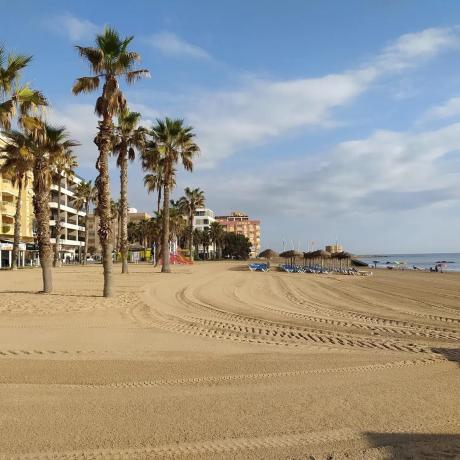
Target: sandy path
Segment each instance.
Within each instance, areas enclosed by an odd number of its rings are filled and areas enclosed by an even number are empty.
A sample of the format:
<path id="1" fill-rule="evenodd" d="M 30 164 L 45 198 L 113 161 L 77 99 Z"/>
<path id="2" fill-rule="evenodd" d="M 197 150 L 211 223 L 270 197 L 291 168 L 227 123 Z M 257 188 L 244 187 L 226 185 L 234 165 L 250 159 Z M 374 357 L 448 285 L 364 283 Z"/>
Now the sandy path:
<path id="1" fill-rule="evenodd" d="M 460 275 L 380 271 L 370 278 L 246 272 L 240 264 L 215 262 L 176 268 L 172 275 L 163 275 L 148 265 L 132 266 L 129 277 L 117 276 L 117 297 L 109 300 L 101 298 L 101 266 L 67 267 L 55 271 L 56 291 L 51 297 L 34 293 L 40 285 L 40 271 L 0 272 L 0 458 L 161 458 L 165 457 L 210 458 L 404 458 L 409 453 L 416 458 L 453 458 L 460 455 L 459 351 L 460 325 Z"/>

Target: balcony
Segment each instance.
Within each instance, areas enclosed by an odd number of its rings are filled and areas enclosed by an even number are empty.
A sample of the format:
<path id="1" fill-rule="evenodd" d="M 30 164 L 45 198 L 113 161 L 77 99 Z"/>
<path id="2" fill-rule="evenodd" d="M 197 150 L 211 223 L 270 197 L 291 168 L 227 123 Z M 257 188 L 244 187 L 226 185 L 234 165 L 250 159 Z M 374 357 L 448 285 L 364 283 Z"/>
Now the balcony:
<path id="1" fill-rule="evenodd" d="M 2 193 L 5 194 L 11 195 L 17 197 L 18 195 L 18 188 L 13 186 L 10 181 L 6 179 L 2 179 L 1 190 Z"/>
<path id="2" fill-rule="evenodd" d="M 0 211 L 5 215 L 9 216 L 14 217 L 16 212 L 16 205 L 14 202 L 10 201 L 0 201 Z"/>

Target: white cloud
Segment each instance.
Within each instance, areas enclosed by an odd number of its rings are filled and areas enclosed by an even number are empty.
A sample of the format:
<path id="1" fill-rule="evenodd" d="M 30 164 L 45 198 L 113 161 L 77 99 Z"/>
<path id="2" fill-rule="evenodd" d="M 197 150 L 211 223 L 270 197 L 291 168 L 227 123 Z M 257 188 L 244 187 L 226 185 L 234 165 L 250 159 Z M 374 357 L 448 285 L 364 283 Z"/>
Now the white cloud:
<path id="1" fill-rule="evenodd" d="M 367 89 L 379 77 L 413 67 L 459 44 L 459 37 L 456 29 L 429 29 L 416 33 L 403 35 L 394 43 L 388 46 L 374 58 L 359 68 L 321 77 L 281 81 L 253 80 L 240 89 L 234 91 L 197 94 L 190 103 L 187 118 L 196 129 L 204 154 L 201 166 L 212 166 L 217 161 L 233 154 L 244 147 L 249 147 L 265 143 L 271 139 L 288 134 L 292 130 L 311 127 L 329 127 L 334 124 L 331 117 L 334 108 L 348 104 Z"/>
<path id="2" fill-rule="evenodd" d="M 458 48 L 460 43 L 457 28 L 429 28 L 420 32 L 404 34 L 396 41 L 385 48 L 375 61 L 374 66 L 382 71 L 401 70 L 418 64 L 420 60 L 424 60 L 435 57 L 439 52 L 444 50 Z"/>
<path id="3" fill-rule="evenodd" d="M 450 118 L 455 116 L 460 115 L 460 97 L 453 97 L 442 104 L 434 107 L 427 111 L 421 118 L 422 121 L 434 120 L 441 119 Z"/>
<path id="4" fill-rule="evenodd" d="M 85 19 L 80 19 L 67 12 L 66 14 L 54 16 L 46 19 L 45 25 L 50 29 L 60 34 L 69 38 L 73 42 L 80 40 L 86 40 L 93 39 L 97 33 L 101 31 L 101 27 L 90 21 Z"/>
<path id="5" fill-rule="evenodd" d="M 173 33 L 164 32 L 162 33 L 155 34 L 144 39 L 144 41 L 165 55 L 176 57 L 185 57 L 197 59 L 210 59 L 211 57 L 206 51 L 198 46 L 192 44 L 185 41 Z"/>
<path id="6" fill-rule="evenodd" d="M 308 216 L 312 219 L 321 219 L 325 216 L 339 217 L 344 214 L 361 217 L 375 213 L 391 211 L 389 226 L 392 219 L 398 219 L 397 212 L 433 207 L 458 206 L 460 195 L 458 184 L 460 177 L 460 161 L 457 154 L 460 149 L 460 122 L 437 130 L 420 132 L 377 131 L 367 138 L 340 143 L 326 154 L 321 155 L 321 162 L 311 156 L 288 161 L 279 161 L 257 166 L 257 171 L 248 170 L 235 176 L 232 172 L 220 173 L 218 184 L 213 178 L 213 174 L 201 172 L 200 185 L 220 207 L 240 207 L 258 215 L 290 215 L 302 221 Z"/>

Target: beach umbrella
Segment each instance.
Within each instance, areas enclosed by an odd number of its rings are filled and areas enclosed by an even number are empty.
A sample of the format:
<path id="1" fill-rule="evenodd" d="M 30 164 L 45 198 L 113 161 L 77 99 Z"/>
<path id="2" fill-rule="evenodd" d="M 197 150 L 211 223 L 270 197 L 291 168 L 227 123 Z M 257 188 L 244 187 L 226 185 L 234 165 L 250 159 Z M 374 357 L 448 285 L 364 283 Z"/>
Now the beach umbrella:
<path id="1" fill-rule="evenodd" d="M 280 254 L 281 257 L 291 259 L 291 261 L 295 262 L 295 258 L 298 257 L 302 257 L 303 254 L 295 250 L 289 250 L 281 253 Z"/>
<path id="2" fill-rule="evenodd" d="M 304 261 L 305 259 L 305 263 L 307 266 L 307 260 L 309 261 L 308 264 L 309 268 L 310 266 L 311 268 L 312 252 L 304 252 L 303 255 Z"/>
<path id="3" fill-rule="evenodd" d="M 312 253 L 312 257 L 319 260 L 321 264 L 321 268 L 323 268 L 325 258 L 326 259 L 331 259 L 331 253 L 327 252 L 329 251 L 321 250 L 317 250 Z"/>
<path id="4" fill-rule="evenodd" d="M 267 265 L 270 266 L 270 259 L 276 257 L 278 257 L 278 253 L 271 249 L 267 249 L 263 251 L 259 254 L 260 259 L 261 258 L 263 258 L 267 259 Z"/>

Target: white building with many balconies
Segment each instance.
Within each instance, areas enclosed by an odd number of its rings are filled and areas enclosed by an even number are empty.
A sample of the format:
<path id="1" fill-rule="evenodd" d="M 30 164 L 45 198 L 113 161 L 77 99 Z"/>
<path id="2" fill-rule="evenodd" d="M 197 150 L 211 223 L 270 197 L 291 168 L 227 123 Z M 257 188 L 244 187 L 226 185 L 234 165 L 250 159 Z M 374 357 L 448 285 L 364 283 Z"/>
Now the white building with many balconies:
<path id="1" fill-rule="evenodd" d="M 205 208 L 198 208 L 195 212 L 193 220 L 193 228 L 204 232 L 209 230 L 212 223 L 216 221 L 215 217 L 215 213 L 211 209 Z M 216 250 L 215 244 L 211 241 L 209 245 L 199 244 L 197 248 L 198 255 L 200 258 L 213 257 Z"/>
<path id="2" fill-rule="evenodd" d="M 74 260 L 81 250 L 82 253 L 85 243 L 85 220 L 86 214 L 84 210 L 77 210 L 75 206 L 75 190 L 78 185 L 83 179 L 75 174 L 72 178 L 64 177 L 61 180 L 61 205 L 60 209 L 61 219 L 60 253 L 63 260 L 69 259 Z M 50 198 L 50 211 L 51 243 L 56 244 L 56 224 L 58 213 L 58 184 L 52 184 Z"/>

